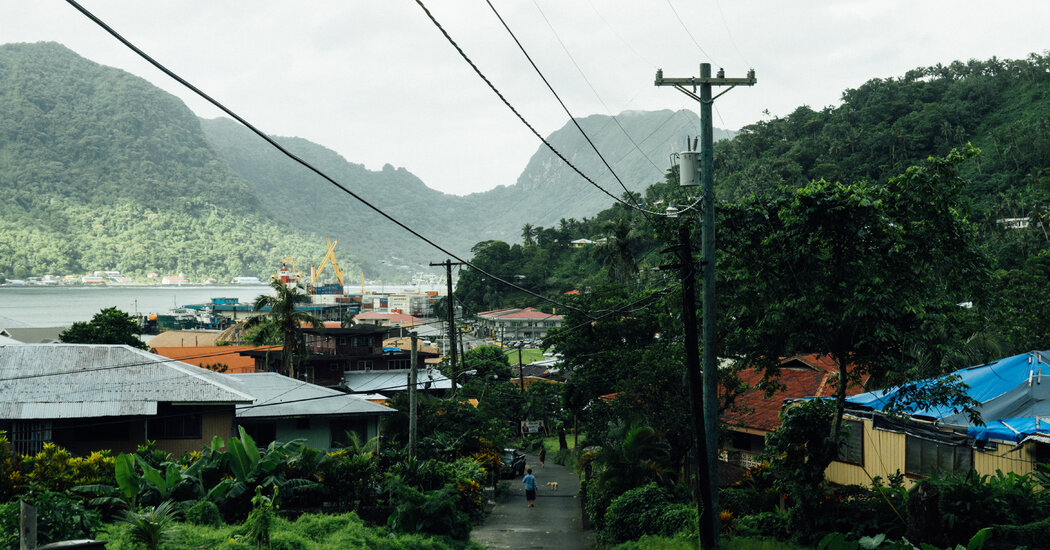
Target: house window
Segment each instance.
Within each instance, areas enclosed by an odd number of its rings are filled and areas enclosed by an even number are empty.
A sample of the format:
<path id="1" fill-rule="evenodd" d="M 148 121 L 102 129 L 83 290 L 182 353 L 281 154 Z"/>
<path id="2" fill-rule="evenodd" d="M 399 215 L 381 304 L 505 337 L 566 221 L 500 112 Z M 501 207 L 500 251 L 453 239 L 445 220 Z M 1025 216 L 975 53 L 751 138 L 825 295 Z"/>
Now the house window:
<path id="1" fill-rule="evenodd" d="M 158 407 L 158 415 L 147 420 L 147 439 L 200 439 L 202 435 L 202 417 L 199 411 L 186 407 L 177 407 L 170 404 L 160 403 Z"/>
<path id="2" fill-rule="evenodd" d="M 843 421 L 843 428 L 847 438 L 840 444 L 837 460 L 843 462 L 854 464 L 863 465 L 864 461 L 863 448 L 863 423 L 860 421 Z"/>
<path id="3" fill-rule="evenodd" d="M 401 360 L 392 360 L 388 362 L 388 368 L 393 370 L 394 369 L 409 369 L 411 364 L 410 360 L 406 359 Z"/>
<path id="4" fill-rule="evenodd" d="M 13 421 L 9 427 L 9 436 L 12 449 L 15 453 L 26 455 L 34 455 L 41 451 L 44 443 L 52 440 L 52 426 L 50 421 Z"/>
<path id="5" fill-rule="evenodd" d="M 359 360 L 357 363 L 357 370 L 371 370 L 374 363 L 370 360 Z"/>
<path id="6" fill-rule="evenodd" d="M 908 475 L 925 476 L 936 472 L 949 473 L 965 473 L 972 469 L 972 451 L 969 447 L 945 443 L 908 435 L 906 441 L 906 459 L 905 470 Z"/>
<path id="7" fill-rule="evenodd" d="M 344 346 L 346 343 L 346 337 L 341 337 L 338 339 L 338 343 L 340 346 Z"/>

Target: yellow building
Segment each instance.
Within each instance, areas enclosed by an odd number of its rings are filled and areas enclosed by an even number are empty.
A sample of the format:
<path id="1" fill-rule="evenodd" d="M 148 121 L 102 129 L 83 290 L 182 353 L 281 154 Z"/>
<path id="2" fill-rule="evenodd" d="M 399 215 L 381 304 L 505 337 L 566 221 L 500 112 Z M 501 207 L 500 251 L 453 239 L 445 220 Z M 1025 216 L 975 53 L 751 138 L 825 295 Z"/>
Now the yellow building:
<path id="1" fill-rule="evenodd" d="M 851 435 L 839 461 L 833 462 L 826 471 L 826 478 L 832 483 L 868 485 L 876 475 L 884 479 L 897 473 L 903 473 L 908 484 L 935 472 L 965 472 L 972 469 L 982 475 L 995 475 L 996 471 L 1026 474 L 1033 471 L 1037 463 L 1050 461 L 1050 368 L 1045 364 L 1050 357 L 1050 352 L 1030 352 L 954 372 L 967 387 L 966 393 L 980 404 L 976 408 L 981 415 L 983 424 L 973 422 L 966 412 L 944 406 L 910 410 L 907 419 L 881 412 L 902 392 L 898 388 L 850 396 L 845 426 Z M 934 379 L 914 383 L 920 387 L 931 385 Z"/>

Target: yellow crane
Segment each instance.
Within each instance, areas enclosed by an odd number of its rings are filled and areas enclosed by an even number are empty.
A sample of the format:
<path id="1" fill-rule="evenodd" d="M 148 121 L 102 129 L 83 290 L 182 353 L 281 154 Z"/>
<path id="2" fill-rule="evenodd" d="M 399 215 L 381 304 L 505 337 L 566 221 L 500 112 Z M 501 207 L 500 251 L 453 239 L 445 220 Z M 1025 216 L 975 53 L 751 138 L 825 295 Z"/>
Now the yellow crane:
<path id="1" fill-rule="evenodd" d="M 311 285 L 316 287 L 317 280 L 321 273 L 329 262 L 341 287 L 344 283 L 343 274 L 334 255 L 334 249 L 339 240 L 332 240 L 326 236 L 326 241 L 328 246 L 328 250 L 320 264 L 316 269 L 311 265 Z"/>

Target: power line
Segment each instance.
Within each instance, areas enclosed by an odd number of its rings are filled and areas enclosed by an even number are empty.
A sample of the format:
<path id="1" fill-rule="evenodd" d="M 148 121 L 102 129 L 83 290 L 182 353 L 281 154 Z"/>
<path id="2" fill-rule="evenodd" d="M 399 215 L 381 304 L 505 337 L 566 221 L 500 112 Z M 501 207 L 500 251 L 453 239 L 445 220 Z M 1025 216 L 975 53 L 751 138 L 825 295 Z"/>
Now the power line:
<path id="1" fill-rule="evenodd" d="M 72 6 L 94 22 L 115 38 L 159 70 L 189 89 L 240 123 L 286 156 L 340 189 L 367 207 L 426 243 L 453 258 L 466 264 L 499 282 L 547 302 L 570 309 L 577 310 L 573 306 L 562 303 L 495 276 L 463 259 L 434 242 L 363 198 L 308 162 L 291 152 L 239 115 L 151 57 L 124 37 L 103 21 L 74 0 L 65 0 Z M 417 1 L 422 8 L 422 3 Z"/>
<path id="2" fill-rule="evenodd" d="M 636 149 L 657 171 L 662 173 L 661 169 L 643 152 L 638 144 L 620 123 L 618 119 L 601 97 L 571 53 L 551 22 L 537 2 L 534 0 L 533 3 L 545 21 L 566 54 L 595 96 L 609 114 L 612 119 Z"/>
<path id="3" fill-rule="evenodd" d="M 418 4 L 431 21 L 460 55 L 471 67 L 475 72 L 497 96 L 512 112 L 546 147 L 575 172 L 583 178 L 590 184 L 617 202 L 634 209 L 642 210 L 621 199 L 602 187 L 584 173 L 571 162 L 531 125 L 524 117 L 506 98 L 484 74 L 437 20 L 421 0 L 416 0 L 417 6 Z"/>
<path id="4" fill-rule="evenodd" d="M 737 44 L 733 38 L 731 31 L 719 1 L 715 0 L 715 4 L 718 11 L 724 27 L 725 27 L 729 41 L 740 57 L 747 65 L 752 65 L 737 45 Z"/>
<path id="5" fill-rule="evenodd" d="M 682 19 L 678 12 L 670 0 L 667 0 L 667 3 L 674 15 L 692 41 L 701 53 L 710 60 L 713 64 L 717 64 L 698 42 Z"/>
<path id="6" fill-rule="evenodd" d="M 557 100 L 563 109 L 605 166 L 626 193 L 630 193 L 623 181 L 614 171 L 612 167 L 604 157 L 562 100 L 548 80 L 522 45 L 520 41 L 494 6 L 490 0 L 486 0 L 487 3 L 537 73 Z M 611 112 L 570 52 L 539 5 L 534 1 L 535 6 L 545 21 L 566 54 L 588 86 L 612 117 L 613 120 L 640 153 L 638 146 Z M 658 170 L 655 164 L 642 153 L 645 158 Z M 637 208 L 649 215 L 653 213 Z"/>

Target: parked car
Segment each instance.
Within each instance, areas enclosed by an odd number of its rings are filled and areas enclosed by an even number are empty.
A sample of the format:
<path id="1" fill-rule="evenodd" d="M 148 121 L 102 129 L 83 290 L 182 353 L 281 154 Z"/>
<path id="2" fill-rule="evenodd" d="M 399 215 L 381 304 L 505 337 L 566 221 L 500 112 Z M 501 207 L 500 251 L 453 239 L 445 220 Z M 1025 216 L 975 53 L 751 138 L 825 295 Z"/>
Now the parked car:
<path id="1" fill-rule="evenodd" d="M 501 477 L 506 478 L 510 478 L 523 476 L 525 471 L 525 455 L 514 449 L 504 449 L 501 456 L 503 464 L 501 470 Z"/>

